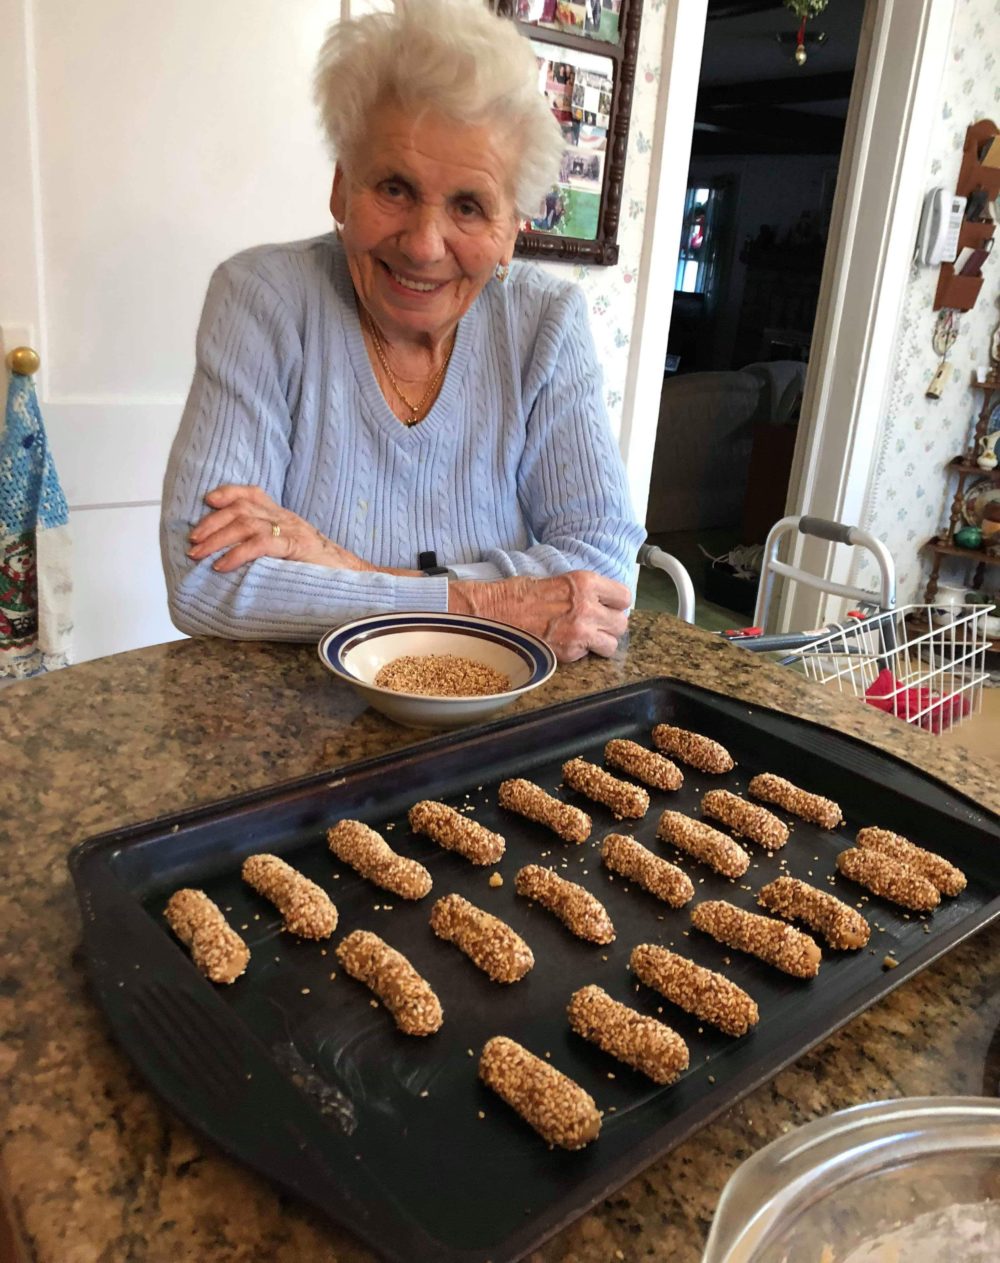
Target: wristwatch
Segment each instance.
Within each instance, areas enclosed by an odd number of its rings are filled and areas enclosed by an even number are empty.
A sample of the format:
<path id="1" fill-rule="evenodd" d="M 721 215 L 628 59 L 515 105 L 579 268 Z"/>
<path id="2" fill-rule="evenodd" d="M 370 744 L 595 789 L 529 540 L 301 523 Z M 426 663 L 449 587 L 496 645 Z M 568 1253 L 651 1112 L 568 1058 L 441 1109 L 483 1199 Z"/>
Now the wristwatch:
<path id="1" fill-rule="evenodd" d="M 418 553 L 418 567 L 424 575 L 429 576 L 443 575 L 455 578 L 454 573 L 446 567 L 438 565 L 435 551 L 431 550 Z"/>

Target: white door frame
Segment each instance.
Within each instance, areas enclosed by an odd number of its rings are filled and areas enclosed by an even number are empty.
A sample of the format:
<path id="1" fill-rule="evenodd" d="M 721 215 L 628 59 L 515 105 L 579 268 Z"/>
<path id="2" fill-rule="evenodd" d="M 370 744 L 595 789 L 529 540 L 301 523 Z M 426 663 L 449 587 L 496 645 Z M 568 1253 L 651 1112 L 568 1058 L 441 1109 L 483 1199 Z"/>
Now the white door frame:
<path id="1" fill-rule="evenodd" d="M 668 336 L 694 126 L 701 58 L 707 18 L 707 0 L 670 0 L 665 21 L 663 51 L 651 153 L 650 181 L 646 199 L 645 222 L 630 353 L 624 392 L 620 444 L 635 510 L 640 519 L 644 518 L 648 500 Z"/>
<path id="2" fill-rule="evenodd" d="M 948 52 L 956 0 L 869 0 L 864 18 L 812 346 L 786 511 L 861 522 L 892 372 L 899 317 L 910 265 L 927 170 L 928 148 Z M 705 0 L 682 5 L 675 0 L 666 24 L 654 146 L 655 187 L 650 187 L 645 241 L 621 442 L 636 511 L 643 516 L 647 503 L 677 256 L 706 8 Z M 812 572 L 845 583 L 851 559 L 847 551 L 811 540 L 795 560 Z M 782 626 L 809 627 L 822 622 L 822 595 L 801 588 L 793 605 L 781 608 Z"/>

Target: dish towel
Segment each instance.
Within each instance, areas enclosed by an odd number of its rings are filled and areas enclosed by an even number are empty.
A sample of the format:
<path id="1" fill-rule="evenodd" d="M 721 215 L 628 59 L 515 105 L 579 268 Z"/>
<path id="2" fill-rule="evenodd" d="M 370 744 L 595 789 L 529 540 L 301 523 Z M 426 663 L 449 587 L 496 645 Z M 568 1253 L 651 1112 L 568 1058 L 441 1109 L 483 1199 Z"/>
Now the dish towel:
<path id="1" fill-rule="evenodd" d="M 71 545 L 68 508 L 49 450 L 32 377 L 12 373 L 8 389 L 4 429 L 0 437 L 0 677 L 24 678 L 69 664 L 72 629 Z"/>

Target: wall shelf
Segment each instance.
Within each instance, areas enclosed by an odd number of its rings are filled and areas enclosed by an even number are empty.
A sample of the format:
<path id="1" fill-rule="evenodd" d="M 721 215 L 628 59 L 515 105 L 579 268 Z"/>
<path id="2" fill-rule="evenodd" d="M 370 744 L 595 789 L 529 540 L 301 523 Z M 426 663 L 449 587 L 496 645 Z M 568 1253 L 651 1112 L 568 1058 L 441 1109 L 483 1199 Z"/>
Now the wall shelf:
<path id="1" fill-rule="evenodd" d="M 964 548 L 954 543 L 955 532 L 963 526 L 963 497 L 967 481 L 973 478 L 988 478 L 996 485 L 1000 485 L 1000 467 L 986 471 L 975 463 L 981 440 L 986 435 L 994 408 L 1000 403 L 1000 379 L 991 379 L 981 382 L 973 382 L 973 388 L 983 391 L 983 402 L 968 452 L 951 459 L 945 470 L 957 479 L 948 528 L 944 533 L 931 538 L 924 546 L 933 556 L 932 566 L 924 596 L 925 604 L 933 604 L 936 596 L 941 565 L 946 557 L 959 558 L 976 566 L 968 587 L 977 590 L 982 587 L 987 568 L 1000 566 L 1000 551 L 996 547 L 975 549 Z"/>
<path id="2" fill-rule="evenodd" d="M 1000 193 L 1000 168 L 984 167 L 978 157 L 984 143 L 997 135 L 999 129 L 990 119 L 983 119 L 967 128 L 962 161 L 955 194 L 967 198 L 978 190 L 984 190 L 992 202 Z M 964 312 L 972 310 L 983 286 L 982 272 L 970 276 L 956 275 L 953 264 L 943 263 L 940 268 L 938 283 L 933 306 L 934 311 L 946 308 Z M 961 227 L 958 245 L 959 251 L 966 248 L 984 248 L 994 235 L 996 225 L 992 222 L 980 222 L 965 220 Z"/>

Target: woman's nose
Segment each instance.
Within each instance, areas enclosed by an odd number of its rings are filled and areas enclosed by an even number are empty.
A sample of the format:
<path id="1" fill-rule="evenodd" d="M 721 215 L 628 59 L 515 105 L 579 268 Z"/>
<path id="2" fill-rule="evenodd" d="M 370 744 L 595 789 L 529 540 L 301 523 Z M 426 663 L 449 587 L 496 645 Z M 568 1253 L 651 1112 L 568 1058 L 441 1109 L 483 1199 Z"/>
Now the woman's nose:
<path id="1" fill-rule="evenodd" d="M 445 255 L 444 227 L 439 218 L 442 213 L 437 207 L 426 205 L 419 205 L 414 207 L 408 223 L 400 237 L 400 245 L 409 259 L 416 263 L 424 264 L 436 262 Z"/>

